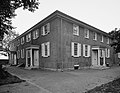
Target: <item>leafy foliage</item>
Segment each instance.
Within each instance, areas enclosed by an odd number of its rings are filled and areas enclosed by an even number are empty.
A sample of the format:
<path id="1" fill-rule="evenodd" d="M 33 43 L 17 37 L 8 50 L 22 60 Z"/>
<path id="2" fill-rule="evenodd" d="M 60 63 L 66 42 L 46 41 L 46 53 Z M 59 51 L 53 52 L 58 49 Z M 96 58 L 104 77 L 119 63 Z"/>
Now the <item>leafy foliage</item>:
<path id="1" fill-rule="evenodd" d="M 120 30 L 114 29 L 116 30 L 114 30 L 109 33 L 113 38 L 113 44 L 112 42 L 111 46 L 114 47 L 116 53 L 120 52 Z"/>
<path id="2" fill-rule="evenodd" d="M 39 3 L 38 0 L 0 0 L 0 38 L 2 38 L 3 40 L 4 34 L 4 33 L 8 34 L 10 30 L 11 31 L 14 27 L 12 25 L 12 20 L 10 20 L 16 16 L 15 11 L 17 9 L 21 7 L 24 9 L 28 9 L 29 11 L 34 12 L 36 8 L 37 10 L 38 8 Z"/>
<path id="3" fill-rule="evenodd" d="M 9 51 L 9 42 L 13 40 L 14 39 L 19 36 L 19 33 L 17 33 L 14 31 L 9 31 L 9 33 L 4 35 L 4 37 L 2 41 L 2 45 L 6 52 Z"/>

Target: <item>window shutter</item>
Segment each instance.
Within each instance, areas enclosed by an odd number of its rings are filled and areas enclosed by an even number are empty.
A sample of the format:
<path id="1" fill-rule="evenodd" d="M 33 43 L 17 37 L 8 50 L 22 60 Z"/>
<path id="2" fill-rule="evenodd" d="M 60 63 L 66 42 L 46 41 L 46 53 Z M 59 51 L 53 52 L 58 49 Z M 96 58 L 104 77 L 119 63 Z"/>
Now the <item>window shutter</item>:
<path id="1" fill-rule="evenodd" d="M 50 42 L 48 42 L 47 45 L 47 56 L 50 56 Z"/>
<path id="2" fill-rule="evenodd" d="M 50 31 L 50 23 L 47 23 L 47 30 L 49 34 Z"/>
<path id="3" fill-rule="evenodd" d="M 45 54 L 45 48 L 44 44 L 45 43 L 41 44 L 41 49 L 42 55 L 44 58 Z"/>
<path id="4" fill-rule="evenodd" d="M 71 53 L 74 58 L 74 43 L 72 41 L 71 46 Z"/>
<path id="5" fill-rule="evenodd" d="M 90 57 L 90 45 L 88 45 L 88 55 L 86 56 Z"/>
<path id="6" fill-rule="evenodd" d="M 85 56 L 85 44 L 83 44 L 83 56 Z"/>
<path id="7" fill-rule="evenodd" d="M 81 44 L 78 44 L 78 56 L 81 56 Z"/>
<path id="8" fill-rule="evenodd" d="M 108 59 L 110 56 L 110 49 L 108 49 Z"/>
<path id="9" fill-rule="evenodd" d="M 45 35 L 44 28 L 44 26 L 42 26 L 41 29 L 41 35 Z"/>
<path id="10" fill-rule="evenodd" d="M 105 57 L 107 58 L 108 57 L 107 54 L 107 47 L 105 50 Z"/>
<path id="11" fill-rule="evenodd" d="M 87 33 L 89 39 L 89 30 L 87 30 Z"/>

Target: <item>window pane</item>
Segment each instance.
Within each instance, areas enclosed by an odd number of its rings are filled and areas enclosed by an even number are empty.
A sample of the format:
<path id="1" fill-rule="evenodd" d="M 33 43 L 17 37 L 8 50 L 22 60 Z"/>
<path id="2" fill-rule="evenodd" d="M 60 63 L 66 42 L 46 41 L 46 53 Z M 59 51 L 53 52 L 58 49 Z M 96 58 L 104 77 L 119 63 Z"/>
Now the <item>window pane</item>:
<path id="1" fill-rule="evenodd" d="M 75 43 L 74 44 L 74 55 L 77 55 L 78 48 L 77 50 L 78 47 L 76 46 L 79 44 Z"/>

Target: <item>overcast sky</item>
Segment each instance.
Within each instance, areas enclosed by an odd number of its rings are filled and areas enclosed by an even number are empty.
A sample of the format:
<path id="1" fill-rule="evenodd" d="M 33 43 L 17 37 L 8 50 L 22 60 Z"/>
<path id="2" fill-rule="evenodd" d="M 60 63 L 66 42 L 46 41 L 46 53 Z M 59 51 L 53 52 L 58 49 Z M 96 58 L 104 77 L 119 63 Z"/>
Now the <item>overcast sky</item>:
<path id="1" fill-rule="evenodd" d="M 33 13 L 29 12 L 26 10 L 19 9 L 17 10 L 16 11 L 17 16 L 13 19 L 13 26 L 17 27 L 17 29 L 14 29 L 20 34 L 24 32 L 46 17 L 50 14 L 52 13 L 56 10 L 58 10 L 79 20 L 84 22 L 97 28 L 106 32 L 109 32 L 115 28 L 120 28 L 120 0 L 39 0 L 40 2 L 39 9 L 37 10 Z"/>

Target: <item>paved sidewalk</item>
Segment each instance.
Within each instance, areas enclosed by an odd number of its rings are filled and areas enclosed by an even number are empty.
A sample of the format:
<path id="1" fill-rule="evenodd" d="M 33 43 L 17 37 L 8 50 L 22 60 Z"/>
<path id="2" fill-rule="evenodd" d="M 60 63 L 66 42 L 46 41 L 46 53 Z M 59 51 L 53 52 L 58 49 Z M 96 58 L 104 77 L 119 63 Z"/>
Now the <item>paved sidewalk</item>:
<path id="1" fill-rule="evenodd" d="M 12 73 L 26 80 L 31 85 L 29 86 L 34 86 L 34 87 L 39 89 L 37 91 L 32 93 L 35 93 L 67 93 L 83 93 L 88 90 L 100 85 L 111 81 L 115 79 L 120 77 L 120 67 L 113 67 L 109 69 L 103 70 L 94 70 L 90 69 L 82 70 L 72 71 L 56 72 L 52 71 L 34 70 L 26 70 L 22 68 L 13 67 L 9 67 L 7 70 L 11 73 Z M 28 93 L 26 92 L 21 92 L 24 93 Z M 13 91 L 12 93 L 14 93 Z M 19 93 L 18 91 L 17 93 Z M 34 91 L 34 88 L 33 89 Z"/>

